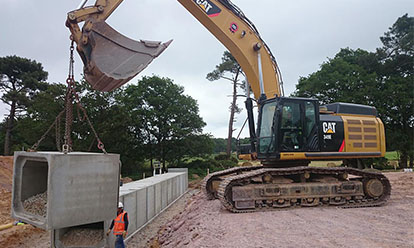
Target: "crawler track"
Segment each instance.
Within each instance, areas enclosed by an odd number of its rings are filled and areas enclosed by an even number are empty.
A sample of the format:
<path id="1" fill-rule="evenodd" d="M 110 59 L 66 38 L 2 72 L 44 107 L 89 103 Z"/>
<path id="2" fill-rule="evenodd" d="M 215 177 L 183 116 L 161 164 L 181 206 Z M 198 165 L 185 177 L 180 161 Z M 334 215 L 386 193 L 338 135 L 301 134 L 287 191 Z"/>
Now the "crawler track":
<path id="1" fill-rule="evenodd" d="M 235 167 L 228 169 L 208 174 L 203 180 L 201 184 L 201 188 L 209 200 L 212 200 L 217 198 L 217 192 L 212 189 L 213 180 L 214 181 L 222 181 L 223 177 L 238 175 L 242 173 L 263 168 L 263 166 L 249 166 L 245 167 Z"/>
<path id="2" fill-rule="evenodd" d="M 261 211 L 276 210 L 307 206 L 339 206 L 345 208 L 372 207 L 384 204 L 390 196 L 391 188 L 389 181 L 385 176 L 380 173 L 367 172 L 351 168 L 328 168 L 306 167 L 284 168 L 266 168 L 259 166 L 254 166 L 250 167 L 241 167 L 210 174 L 203 182 L 203 189 L 210 199 L 217 197 L 222 203 L 224 207 L 234 213 Z M 254 198 L 257 196 L 252 196 L 252 202 L 249 207 L 237 208 L 234 200 L 233 202 L 233 188 L 247 186 L 253 189 L 249 192 L 257 192 L 262 187 L 274 188 L 289 187 L 309 187 L 312 191 L 312 178 L 317 178 L 337 177 L 341 175 L 349 175 L 351 179 L 338 180 L 332 184 L 322 182 L 313 187 L 330 187 L 334 193 L 328 196 L 313 196 L 310 204 L 308 195 L 303 196 L 287 195 L 273 195 L 266 198 Z M 252 179 L 262 177 L 265 175 L 271 175 L 272 177 L 297 178 L 306 174 L 309 176 L 309 180 L 285 184 L 281 183 L 271 184 L 263 182 L 258 182 Z M 351 187 L 356 187 L 363 186 L 358 195 L 335 193 L 338 187 L 345 183 L 356 184 Z M 376 182 L 378 186 L 382 187 L 380 195 L 374 196 L 366 192 L 366 187 L 370 180 Z M 217 192 L 211 192 L 212 180 L 220 181 Z M 283 205 L 279 206 L 277 202 L 284 201 Z"/>

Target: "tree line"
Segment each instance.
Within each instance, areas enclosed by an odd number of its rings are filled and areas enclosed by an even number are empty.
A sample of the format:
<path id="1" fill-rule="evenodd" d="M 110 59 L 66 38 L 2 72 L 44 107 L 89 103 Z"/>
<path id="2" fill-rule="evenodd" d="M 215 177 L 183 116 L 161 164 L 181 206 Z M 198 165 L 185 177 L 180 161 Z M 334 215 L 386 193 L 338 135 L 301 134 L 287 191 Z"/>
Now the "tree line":
<path id="1" fill-rule="evenodd" d="M 51 84 L 46 82 L 47 74 L 39 62 L 15 56 L 0 57 L 0 71 L 2 76 L 0 86 L 3 93 L 1 100 L 10 106 L 10 112 L 1 125 L 0 143 L 4 146 L 3 155 L 11 155 L 13 151 L 29 149 L 42 138 L 37 149 L 45 151 L 60 150 L 64 140 L 65 129 L 70 128 L 73 140 L 73 151 L 99 151 L 96 133 L 108 152 L 121 154 L 123 173 L 130 174 L 146 160 L 152 161 L 157 160 L 163 164 L 176 165 L 186 156 L 200 156 L 212 153 L 214 145 L 209 134 L 202 133 L 202 129 L 206 124 L 200 116 L 197 102 L 191 97 L 184 94 L 184 88 L 176 84 L 170 79 L 156 76 L 144 77 L 135 84 L 131 84 L 110 92 L 101 92 L 95 91 L 83 80 L 76 84 L 76 100 L 69 114 L 64 111 L 66 91 L 66 85 L 60 84 Z M 68 114 L 73 122 L 72 126 L 64 125 Z M 92 128 L 88 123 L 89 118 Z"/>

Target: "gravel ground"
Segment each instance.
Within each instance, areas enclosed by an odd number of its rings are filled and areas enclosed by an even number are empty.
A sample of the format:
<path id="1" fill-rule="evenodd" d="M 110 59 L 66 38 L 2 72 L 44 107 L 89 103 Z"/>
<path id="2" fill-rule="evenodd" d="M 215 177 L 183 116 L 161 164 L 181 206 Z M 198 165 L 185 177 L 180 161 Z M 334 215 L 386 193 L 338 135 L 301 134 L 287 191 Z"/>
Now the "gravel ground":
<path id="1" fill-rule="evenodd" d="M 385 173 L 391 182 L 392 188 L 391 198 L 385 206 L 371 208 L 343 209 L 334 207 L 318 208 L 305 208 L 290 210 L 241 214 L 230 213 L 223 208 L 218 200 L 209 201 L 196 189 L 192 189 L 151 223 L 144 228 L 127 242 L 128 248 L 137 247 L 251 247 L 369 247 L 375 248 L 388 247 L 414 248 L 414 173 L 399 173 Z M 50 247 L 50 233 L 26 224 L 21 227 L 15 227 L 0 232 L 0 247 Z M 11 194 L 3 191 L 0 203 L 9 207 L 0 209 L 3 220 L 9 219 Z"/>
<path id="2" fill-rule="evenodd" d="M 23 203 L 24 210 L 32 214 L 36 215 L 41 216 L 44 218 L 46 217 L 47 207 L 47 192 L 43 192 L 43 193 L 35 195 L 25 200 Z"/>
<path id="3" fill-rule="evenodd" d="M 103 238 L 104 233 L 102 229 L 98 229 L 78 228 L 74 228 L 66 232 L 61 239 L 61 242 L 67 247 L 74 247 L 91 246 L 95 246 L 104 239 Z"/>
<path id="4" fill-rule="evenodd" d="M 414 173 L 385 173 L 391 182 L 393 188 L 391 198 L 385 206 L 368 208 L 345 209 L 333 207 L 317 208 L 304 208 L 289 210 L 236 214 L 226 211 L 218 200 L 207 201 L 202 193 L 197 193 L 187 201 L 185 210 L 163 226 L 151 243 L 153 247 L 275 247 L 386 247 L 414 247 Z"/>
<path id="5" fill-rule="evenodd" d="M 160 230 L 171 221 L 173 217 L 181 215 L 185 210 L 188 203 L 192 201 L 194 194 L 198 194 L 199 190 L 194 189 L 190 189 L 187 193 L 182 196 L 182 197 L 150 223 L 142 229 L 127 242 L 128 247 L 141 248 L 154 247 L 158 247 L 157 242 L 154 238 Z"/>

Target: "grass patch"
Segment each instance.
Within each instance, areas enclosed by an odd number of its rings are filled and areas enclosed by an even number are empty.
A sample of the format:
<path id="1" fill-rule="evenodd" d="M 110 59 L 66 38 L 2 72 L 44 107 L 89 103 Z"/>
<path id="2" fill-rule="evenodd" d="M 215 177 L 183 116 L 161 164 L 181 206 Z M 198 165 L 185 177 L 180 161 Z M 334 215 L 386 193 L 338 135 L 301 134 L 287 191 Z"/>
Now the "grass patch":
<path id="1" fill-rule="evenodd" d="M 398 151 L 389 151 L 391 152 L 386 152 L 385 157 L 388 160 L 399 160 L 399 156 L 397 152 Z"/>

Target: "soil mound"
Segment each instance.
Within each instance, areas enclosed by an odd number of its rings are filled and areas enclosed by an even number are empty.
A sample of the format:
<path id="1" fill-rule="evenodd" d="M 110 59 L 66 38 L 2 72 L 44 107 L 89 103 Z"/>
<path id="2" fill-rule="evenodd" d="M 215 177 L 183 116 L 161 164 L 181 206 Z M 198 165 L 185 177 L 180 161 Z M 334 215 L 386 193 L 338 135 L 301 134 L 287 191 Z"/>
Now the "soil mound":
<path id="1" fill-rule="evenodd" d="M 9 192 L 11 192 L 12 188 L 13 165 L 13 156 L 0 156 L 0 189 L 3 189 Z"/>

